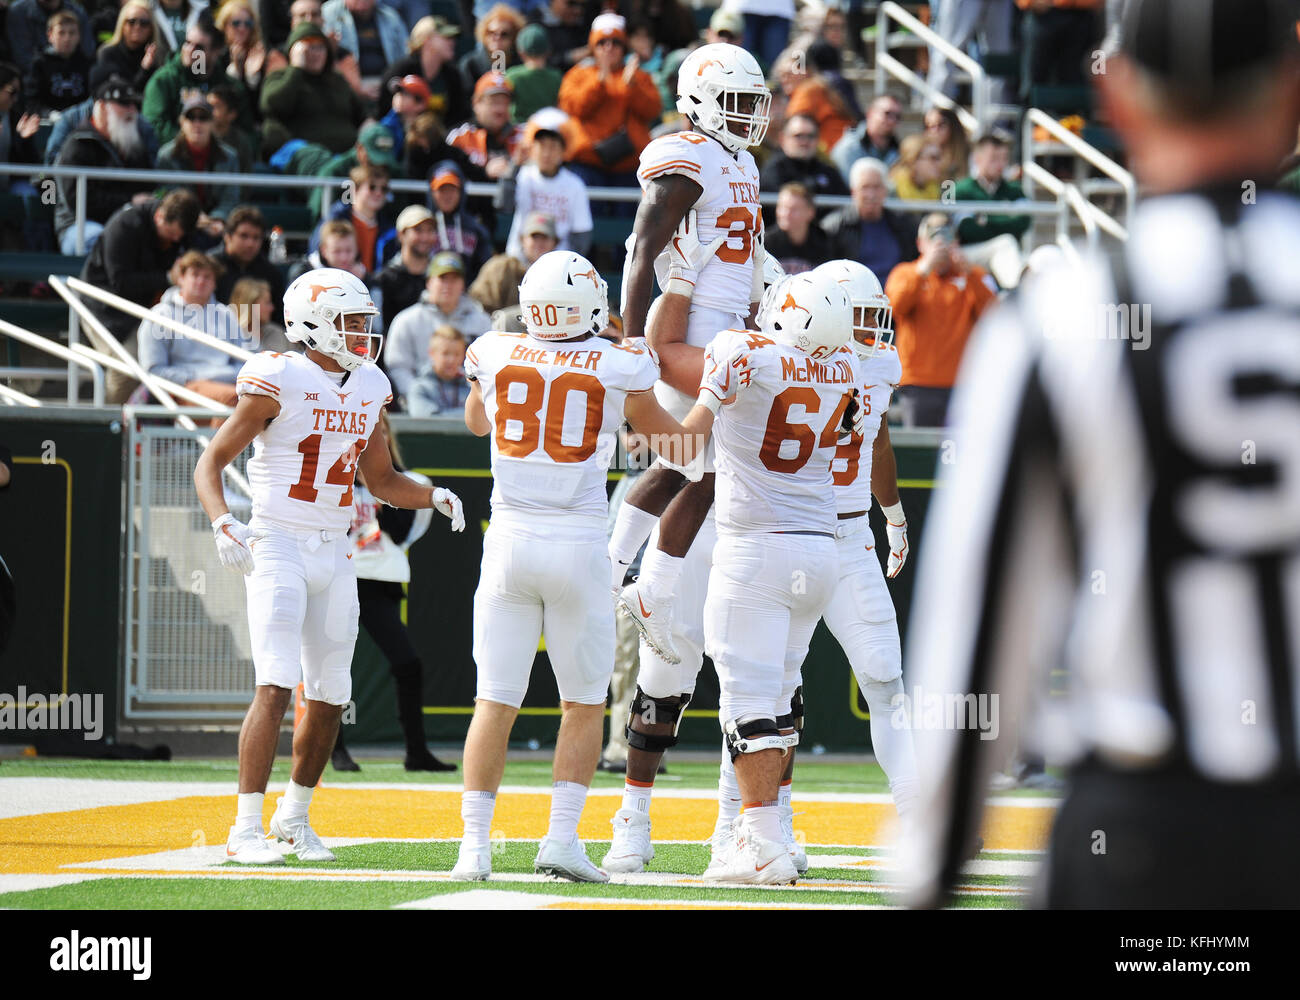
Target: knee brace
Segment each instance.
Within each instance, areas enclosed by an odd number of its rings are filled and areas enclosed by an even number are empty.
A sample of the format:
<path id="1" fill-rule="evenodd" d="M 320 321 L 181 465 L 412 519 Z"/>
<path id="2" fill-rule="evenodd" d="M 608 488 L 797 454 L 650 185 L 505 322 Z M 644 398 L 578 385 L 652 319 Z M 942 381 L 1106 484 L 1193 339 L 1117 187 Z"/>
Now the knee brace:
<path id="1" fill-rule="evenodd" d="M 797 734 L 802 732 L 804 727 L 804 704 L 802 696 L 802 685 L 795 689 L 790 701 L 790 712 L 776 717 L 776 721 L 780 729 L 793 729 Z"/>
<path id="2" fill-rule="evenodd" d="M 647 752 L 661 753 L 676 745 L 681 718 L 692 697 L 691 693 L 663 698 L 653 698 L 646 695 L 638 684 L 631 704 L 626 730 L 628 746 Z M 632 721 L 638 717 L 648 724 L 670 724 L 674 727 L 671 736 L 642 733 L 633 728 Z"/>
<path id="3" fill-rule="evenodd" d="M 798 742 L 798 733 L 785 736 L 779 734 L 777 719 L 743 716 L 739 719 L 725 721 L 723 727 L 728 751 L 733 762 L 743 753 L 754 753 L 770 749 L 779 749 L 785 756 Z"/>

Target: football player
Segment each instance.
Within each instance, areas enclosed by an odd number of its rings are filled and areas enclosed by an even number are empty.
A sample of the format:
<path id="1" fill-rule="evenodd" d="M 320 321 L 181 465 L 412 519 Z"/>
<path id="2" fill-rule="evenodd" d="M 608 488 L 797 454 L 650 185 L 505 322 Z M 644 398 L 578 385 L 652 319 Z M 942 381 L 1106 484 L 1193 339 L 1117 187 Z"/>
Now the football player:
<path id="1" fill-rule="evenodd" d="M 382 429 L 376 447 L 368 447 L 384 407 L 393 400 L 388 379 L 376 365 L 383 337 L 370 332 L 378 312 L 365 285 L 350 272 L 317 268 L 294 281 L 283 296 L 286 336 L 304 347 L 304 353 L 261 353 L 248 361 L 237 376 L 238 405 L 198 461 L 193 477 L 200 501 L 210 519 L 221 563 L 245 575 L 256 692 L 240 733 L 238 814 L 227 843 L 227 858 L 243 864 L 281 864 L 284 856 L 268 843 L 262 828 L 263 800 L 285 711 L 300 679 L 306 696 L 306 716 L 294 733 L 292 778 L 271 819 L 270 833 L 304 861 L 334 861 L 308 822 L 309 803 L 335 741 L 342 710 L 351 698 L 350 666 L 358 630 L 359 603 L 347 532 L 352 517 L 354 476 L 359 465 L 374 496 L 396 507 L 436 509 L 451 519 L 453 530 L 464 529 L 461 501 L 448 490 L 419 485 L 394 470 Z M 222 470 L 253 443 L 256 448 L 246 466 L 254 503 L 247 526 L 230 514 L 222 490 Z"/>
<path id="2" fill-rule="evenodd" d="M 473 384 L 465 409 L 466 426 L 477 435 L 491 435 L 492 507 L 474 613 L 474 655 L 478 673 L 476 704 L 465 746 L 464 834 L 452 878 L 481 881 L 491 875 L 490 829 L 512 726 L 524 698 L 539 638 L 544 634 L 563 709 L 555 756 L 550 821 L 534 864 L 538 872 L 577 881 L 604 882 L 609 876 L 589 861 L 576 830 L 600 753 L 605 701 L 614 661 L 614 610 L 606 583 L 610 573 L 605 531 L 607 471 L 623 419 L 672 462 L 688 464 L 707 441 L 718 399 L 710 392 L 680 423 L 661 407 L 652 390 L 661 373 L 653 350 L 611 342 L 598 336 L 609 322 L 605 283 L 588 260 L 570 251 L 552 251 L 532 264 L 519 287 L 525 334 L 488 332 L 467 352 L 466 373 Z"/>
<path id="3" fill-rule="evenodd" d="M 870 710 L 873 751 L 886 775 L 901 820 L 909 822 L 917 795 L 915 760 L 910 729 L 896 725 L 898 701 L 903 692 L 900 642 L 895 611 L 883 576 L 896 577 L 908 557 L 907 526 L 898 490 L 895 458 L 885 417 L 893 390 L 901 379 L 901 365 L 892 344 L 891 308 L 878 280 L 866 265 L 851 260 L 835 260 L 822 265 L 812 272 L 840 283 L 848 292 L 853 309 L 853 340 L 849 344 L 859 360 L 861 377 L 857 399 L 859 430 L 841 436 L 832 466 L 837 522 L 835 533 L 840 575 L 823 619 L 843 649 Z M 719 817 L 712 841 L 713 853 L 706 879 L 725 869 L 733 843 L 731 823 L 739 808 L 739 794 L 730 757 L 724 753 L 719 794 Z M 791 800 L 794 749 L 786 758 L 778 800 L 785 844 L 800 875 L 808 870 L 807 855 L 794 836 Z M 889 546 L 888 573 L 882 575 L 867 517 L 873 493 L 885 516 Z M 802 732 L 804 711 L 801 677 L 786 715 L 779 718 L 783 732 Z"/>
<path id="4" fill-rule="evenodd" d="M 832 598 L 839 575 L 835 536 L 837 523 L 831 466 L 845 424 L 860 432 L 866 428 L 853 421 L 854 396 L 862 380 L 858 360 L 846 346 L 852 337 L 852 305 L 844 287 L 823 274 L 800 274 L 779 284 L 763 316 L 762 331 L 725 331 L 709 346 L 704 387 L 725 387 L 734 380 L 735 404 L 724 409 L 716 427 L 718 539 L 704 612 L 705 643 L 720 680 L 720 719 L 743 805 L 732 850 L 711 875 L 726 882 L 789 883 L 799 875 L 784 842 L 779 796 L 786 759 L 799 738 L 794 726 L 785 723 L 813 631 Z"/>

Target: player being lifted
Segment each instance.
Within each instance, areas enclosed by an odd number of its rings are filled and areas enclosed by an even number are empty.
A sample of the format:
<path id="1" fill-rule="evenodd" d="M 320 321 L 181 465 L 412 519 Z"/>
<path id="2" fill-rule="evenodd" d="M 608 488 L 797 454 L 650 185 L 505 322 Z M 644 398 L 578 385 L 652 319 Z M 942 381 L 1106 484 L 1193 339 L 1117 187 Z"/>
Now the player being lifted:
<path id="1" fill-rule="evenodd" d="M 735 385 L 736 402 L 722 411 L 716 427 L 718 539 L 704 612 L 705 642 L 720 681 L 720 719 L 744 807 L 726 863 L 714 866 L 710 876 L 729 882 L 791 883 L 798 873 L 784 842 L 779 792 L 787 757 L 800 738 L 788 716 L 812 633 L 833 596 L 839 577 L 835 536 L 837 524 L 831 465 L 861 377 L 856 356 L 845 345 L 851 340 L 852 308 L 845 287 L 821 274 L 800 274 L 778 285 L 776 297 L 763 312 L 762 333 L 724 330 L 709 347 L 704 387 Z"/>
<path id="2" fill-rule="evenodd" d="M 650 344 L 659 352 L 663 370 L 656 393 L 667 410 L 680 418 L 690 407 L 702 373 L 703 349 L 721 329 L 746 327 L 762 289 L 762 218 L 758 198 L 758 170 L 747 147 L 761 143 L 766 130 L 771 97 L 754 57 L 736 45 L 712 44 L 694 50 L 683 63 L 678 80 L 678 105 L 692 129 L 659 138 L 643 150 L 638 176 L 644 190 L 625 270 L 623 314 L 629 338 L 648 332 Z M 642 670 L 630 710 L 627 784 L 620 814 L 625 820 L 648 809 L 649 794 L 662 753 L 676 742 L 677 726 L 694 687 L 702 646 L 702 625 L 686 629 L 691 635 L 685 668 L 674 670 L 681 660 L 673 644 L 673 618 L 682 598 L 694 602 L 693 617 L 700 617 L 712 538 L 696 540 L 713 502 L 713 471 L 708 451 L 688 471 L 660 461 L 639 479 L 619 511 L 609 545 L 615 591 L 622 591 L 626 568 L 664 514 L 657 539 L 648 546 L 637 585 L 620 596 L 621 609 L 635 620 L 648 642 L 641 648 Z M 679 322 L 646 324 L 654 273 L 665 292 L 678 292 L 689 310 Z M 622 871 L 612 851 L 606 860 Z"/>
<path id="3" fill-rule="evenodd" d="M 366 286 L 349 271 L 317 268 L 291 283 L 284 296 L 285 335 L 304 346 L 305 353 L 260 353 L 245 364 L 237 378 L 238 404 L 196 464 L 194 480 L 199 499 L 210 519 L 221 564 L 245 575 L 256 692 L 240 733 L 238 814 L 227 843 L 227 857 L 242 864 L 281 864 L 284 856 L 267 842 L 262 826 L 263 802 L 282 721 L 292 693 L 301 679 L 306 699 L 306 716 L 294 734 L 291 780 L 270 821 L 271 836 L 286 843 L 301 861 L 331 861 L 335 859 L 308 824 L 308 810 L 313 792 L 334 745 L 342 711 L 351 698 L 350 668 L 358 630 L 359 604 L 347 533 L 352 514 L 354 475 L 359 465 L 374 496 L 396 507 L 437 509 L 452 520 L 453 531 L 464 529 L 460 499 L 445 489 L 422 486 L 393 470 L 386 441 L 368 448 L 382 409 L 392 398 L 388 379 L 376 365 L 383 337 L 369 332 L 377 312 Z M 254 442 L 256 450 L 246 465 L 254 501 L 249 525 L 241 524 L 229 511 L 222 492 L 222 470 Z"/>
<path id="4" fill-rule="evenodd" d="M 888 780 L 900 818 L 909 821 L 917 793 L 911 730 L 896 725 L 896 697 L 903 693 L 901 651 L 895 612 L 876 553 L 867 514 L 874 494 L 885 517 L 889 544 L 888 577 L 895 577 L 908 557 L 907 526 L 898 490 L 895 458 L 885 417 L 893 389 L 901 380 L 901 364 L 892 344 L 891 306 L 873 272 L 859 261 L 833 260 L 815 269 L 814 274 L 840 283 L 848 293 L 853 309 L 853 339 L 849 344 L 860 362 L 855 431 L 841 435 L 832 466 L 837 522 L 835 533 L 840 575 L 823 619 L 843 649 L 870 710 L 872 748 Z M 713 856 L 705 877 L 714 877 L 729 865 L 732 845 L 731 824 L 740 806 L 734 767 L 724 751 L 719 792 L 719 816 L 712 842 Z M 791 798 L 795 753 L 793 748 L 785 761 L 778 801 L 785 844 L 800 875 L 808 870 L 807 855 L 794 836 Z M 784 731 L 802 732 L 804 712 L 801 676 L 786 714 L 777 719 Z"/>
<path id="5" fill-rule="evenodd" d="M 536 260 L 519 287 L 526 334 L 490 332 L 477 340 L 466 356 L 466 374 L 473 384 L 465 409 L 466 425 L 475 435 L 491 435 L 492 506 L 474 612 L 474 656 L 477 668 L 476 704 L 464 751 L 463 838 L 452 878 L 485 880 L 491 872 L 490 830 L 511 728 L 524 698 L 539 639 L 543 634 L 563 707 L 555 755 L 550 823 L 536 858 L 536 871 L 578 881 L 607 881 L 608 875 L 589 860 L 576 831 L 600 753 L 605 702 L 614 661 L 614 611 L 606 583 L 610 574 L 605 532 L 607 471 L 624 418 L 672 461 L 687 464 L 706 443 L 718 402 L 712 393 L 702 396 L 712 407 L 696 405 L 680 424 L 661 407 L 652 390 L 660 374 L 657 358 L 651 350 L 611 343 L 596 335 L 607 325 L 606 285 L 588 261 L 571 251 L 554 251 Z"/>

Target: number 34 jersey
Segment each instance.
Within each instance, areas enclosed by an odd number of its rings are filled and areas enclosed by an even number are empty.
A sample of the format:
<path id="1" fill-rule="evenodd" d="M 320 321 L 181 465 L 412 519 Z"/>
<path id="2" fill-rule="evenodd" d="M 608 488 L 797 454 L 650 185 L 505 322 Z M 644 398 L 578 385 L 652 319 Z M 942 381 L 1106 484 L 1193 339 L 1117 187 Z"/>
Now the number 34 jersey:
<path id="1" fill-rule="evenodd" d="M 763 223 L 759 200 L 759 171 L 752 156 L 746 149 L 734 157 L 717 141 L 698 132 L 684 131 L 654 139 L 642 152 L 637 176 L 644 191 L 657 178 L 679 173 L 700 185 L 703 190 L 694 205 L 700 244 L 707 246 L 724 233 L 731 234 L 700 273 L 692 300 L 693 307 L 716 309 L 732 315 L 748 316 L 753 288 L 753 244 L 761 238 Z M 655 262 L 661 286 L 666 278 L 667 250 Z"/>
<path id="2" fill-rule="evenodd" d="M 478 338 L 466 354 L 466 376 L 478 382 L 491 429 L 492 517 L 506 514 L 515 534 L 549 539 L 564 531 L 566 538 L 594 532 L 603 538 L 607 513 L 606 479 L 627 394 L 651 390 L 659 376 L 658 359 L 651 349 L 614 344 L 596 336 L 564 342 L 535 340 L 526 334 L 491 332 Z"/>
<path id="3" fill-rule="evenodd" d="M 393 399 L 387 376 L 374 365 L 364 365 L 350 374 L 340 386 L 324 370 L 303 354 L 262 352 L 245 363 L 236 380 L 238 395 L 256 394 L 269 396 L 280 404 L 280 413 L 256 438 L 247 471 L 253 494 L 253 520 L 270 522 L 291 528 L 347 532 L 353 513 L 353 484 L 357 463 L 379 421 L 380 410 Z"/>
<path id="4" fill-rule="evenodd" d="M 818 358 L 750 331 L 728 330 L 718 334 L 706 350 L 704 385 L 723 398 L 734 389 L 736 402 L 722 408 L 712 431 L 717 450 L 716 517 L 719 535 L 793 531 L 835 532 L 836 510 L 831 468 L 851 390 L 860 384 L 859 361 L 847 347 Z"/>

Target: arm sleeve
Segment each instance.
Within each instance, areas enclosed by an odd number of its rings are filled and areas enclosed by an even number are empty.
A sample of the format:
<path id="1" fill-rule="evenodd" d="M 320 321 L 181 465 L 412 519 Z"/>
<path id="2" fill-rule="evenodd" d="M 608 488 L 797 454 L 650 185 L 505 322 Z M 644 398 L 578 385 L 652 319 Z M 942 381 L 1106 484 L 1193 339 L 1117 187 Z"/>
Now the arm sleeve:
<path id="1" fill-rule="evenodd" d="M 148 120 L 154 129 L 160 144 L 164 145 L 172 140 L 180 130 L 175 120 L 178 115 L 169 115 L 171 104 L 167 90 L 164 85 L 170 78 L 169 74 L 155 73 L 146 86 L 140 115 Z"/>
<path id="2" fill-rule="evenodd" d="M 568 114 L 576 118 L 583 119 L 590 117 L 606 97 L 605 85 L 601 84 L 597 72 L 588 67 L 577 66 L 566 73 L 562 81 L 558 99 L 559 107 Z"/>
<path id="3" fill-rule="evenodd" d="M 652 78 L 644 71 L 638 69 L 634 76 L 630 87 L 626 88 L 628 95 L 628 106 L 630 113 L 646 121 L 652 121 L 660 115 L 662 108 L 662 99 L 659 91 Z M 622 85 L 621 76 L 618 81 L 620 88 Z"/>
<path id="4" fill-rule="evenodd" d="M 259 102 L 261 111 L 264 116 L 277 118 L 284 121 L 292 117 L 298 103 L 298 96 L 303 75 L 298 68 L 290 66 L 271 74 L 263 84 Z"/>
<path id="5" fill-rule="evenodd" d="M 171 285 L 165 271 L 140 268 L 139 256 L 145 239 L 152 237 L 144 228 L 125 224 L 126 220 L 119 219 L 119 224 L 107 226 L 100 236 L 107 279 L 107 286 L 123 297 L 146 305 Z"/>
<path id="6" fill-rule="evenodd" d="M 895 267 L 891 272 L 886 283 L 886 293 L 893 307 L 895 316 L 908 316 L 912 312 L 923 277 L 913 267 Z"/>
<path id="7" fill-rule="evenodd" d="M 173 341 L 171 332 L 150 321 L 143 321 L 140 326 L 138 332 L 137 355 L 140 365 L 151 375 L 184 385 L 195 377 L 193 366 L 172 363 L 171 348 Z"/>
<path id="8" fill-rule="evenodd" d="M 927 706 L 910 705 L 921 795 L 905 862 L 912 905 L 942 906 L 977 835 L 989 777 L 1015 744 L 1015 724 L 1036 670 L 1059 660 L 1075 575 L 1057 432 L 1039 368 L 1034 335 L 1001 310 L 977 330 L 958 379 L 951 414 L 960 461 L 943 467 L 943 488 L 935 490 L 924 533 L 905 658 L 916 687 L 926 698 L 991 694 L 998 732 L 971 724 L 933 728 L 918 724 Z"/>

